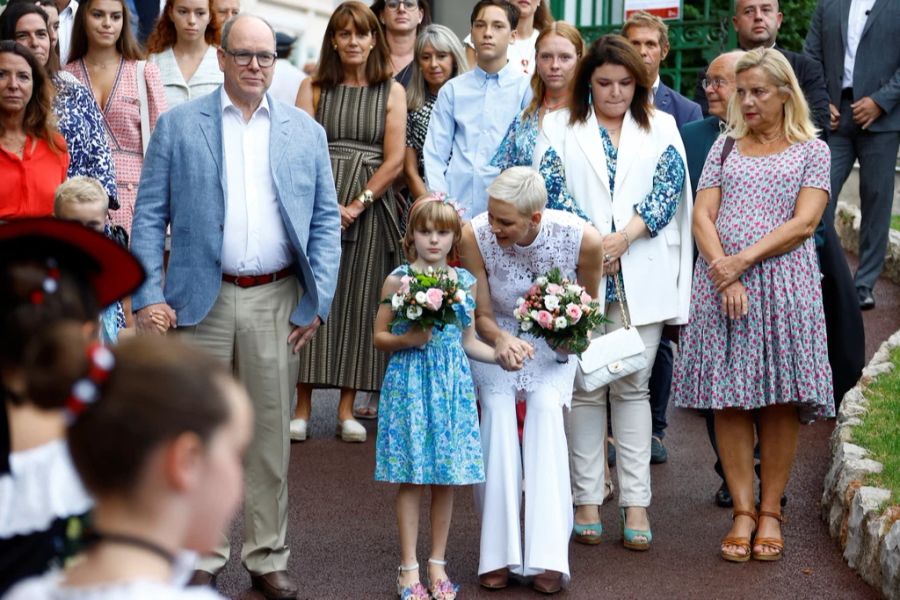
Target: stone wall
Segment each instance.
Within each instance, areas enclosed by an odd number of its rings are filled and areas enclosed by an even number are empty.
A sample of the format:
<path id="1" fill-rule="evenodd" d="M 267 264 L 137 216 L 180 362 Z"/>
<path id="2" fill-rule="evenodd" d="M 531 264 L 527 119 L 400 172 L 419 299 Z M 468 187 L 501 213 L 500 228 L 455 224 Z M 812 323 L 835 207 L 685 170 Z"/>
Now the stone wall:
<path id="1" fill-rule="evenodd" d="M 861 417 L 867 410 L 864 386 L 876 376 L 894 369 L 889 359 L 891 350 L 900 345 L 900 330 L 884 342 L 864 371 L 859 384 L 848 392 L 843 399 L 831 440 L 832 464 L 825 478 L 822 506 L 823 516 L 828 525 L 831 536 L 837 539 L 849 566 L 857 571 L 863 579 L 891 600 L 900 600 L 900 506 L 887 506 L 891 494 L 888 490 L 862 485 L 867 475 L 880 472 L 883 468 L 882 464 L 867 457 L 868 451 L 852 442 L 852 429 L 861 423 Z"/>
<path id="2" fill-rule="evenodd" d="M 858 255 L 860 216 L 860 209 L 852 204 L 840 200 L 837 205 L 835 227 L 845 250 L 854 254 Z M 900 285 L 900 231 L 892 229 L 889 234 L 889 242 L 882 276 L 895 283 Z"/>

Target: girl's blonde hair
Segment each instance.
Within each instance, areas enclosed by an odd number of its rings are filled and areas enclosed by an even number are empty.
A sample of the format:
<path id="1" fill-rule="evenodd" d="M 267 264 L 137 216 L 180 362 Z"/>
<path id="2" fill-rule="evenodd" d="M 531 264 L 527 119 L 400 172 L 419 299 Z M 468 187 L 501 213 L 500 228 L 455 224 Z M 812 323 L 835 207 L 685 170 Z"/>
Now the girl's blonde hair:
<path id="1" fill-rule="evenodd" d="M 787 94 L 787 98 L 784 106 L 783 133 L 790 144 L 808 141 L 817 138 L 818 132 L 810 118 L 810 110 L 790 63 L 779 51 L 767 48 L 759 48 L 746 52 L 735 64 L 735 76 L 754 68 L 758 68 L 766 74 L 771 83 L 775 85 L 779 93 Z M 740 101 L 736 92 L 729 101 L 727 117 L 732 132 L 731 136 L 738 140 L 749 134 L 749 128 L 740 109 Z"/>
<path id="2" fill-rule="evenodd" d="M 415 246 L 414 233 L 428 227 L 453 231 L 454 235 L 453 243 L 447 257 L 447 261 L 455 261 L 459 259 L 458 246 L 461 238 L 462 224 L 456 205 L 442 196 L 434 193 L 430 193 L 417 199 L 410 210 L 405 234 L 402 242 L 405 256 L 408 262 L 413 263 L 418 257 Z"/>

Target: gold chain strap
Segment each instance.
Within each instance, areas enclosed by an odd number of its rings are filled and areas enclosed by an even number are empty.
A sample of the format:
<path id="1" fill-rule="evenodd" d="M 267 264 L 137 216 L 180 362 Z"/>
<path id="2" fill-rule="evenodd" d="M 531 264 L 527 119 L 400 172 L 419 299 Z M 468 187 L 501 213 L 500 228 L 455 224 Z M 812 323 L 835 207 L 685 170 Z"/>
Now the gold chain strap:
<path id="1" fill-rule="evenodd" d="M 614 275 L 614 281 L 616 296 L 620 304 L 620 308 L 622 313 L 623 324 L 625 329 L 630 329 L 631 326 L 627 304 L 621 281 L 621 267 L 620 271 Z"/>

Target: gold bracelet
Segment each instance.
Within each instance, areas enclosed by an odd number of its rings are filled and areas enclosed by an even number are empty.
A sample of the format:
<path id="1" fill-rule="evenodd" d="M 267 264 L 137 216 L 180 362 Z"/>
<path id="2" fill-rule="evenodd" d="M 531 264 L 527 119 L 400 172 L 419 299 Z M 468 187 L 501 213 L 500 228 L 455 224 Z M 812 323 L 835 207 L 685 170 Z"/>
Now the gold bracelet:
<path id="1" fill-rule="evenodd" d="M 626 242 L 626 246 L 627 246 L 626 250 L 630 249 L 630 240 L 628 235 L 626 231 L 623 229 L 620 233 L 624 238 Z"/>
<path id="2" fill-rule="evenodd" d="M 366 189 L 358 195 L 356 199 L 360 201 L 366 209 L 372 205 L 374 201 L 374 194 L 370 189 Z"/>

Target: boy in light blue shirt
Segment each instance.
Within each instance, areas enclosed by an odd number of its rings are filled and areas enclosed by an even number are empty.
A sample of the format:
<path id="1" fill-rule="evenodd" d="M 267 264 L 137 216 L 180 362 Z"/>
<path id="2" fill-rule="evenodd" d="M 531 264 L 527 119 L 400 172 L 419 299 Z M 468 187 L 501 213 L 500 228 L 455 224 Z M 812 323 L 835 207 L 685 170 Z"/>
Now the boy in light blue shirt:
<path id="1" fill-rule="evenodd" d="M 515 39 L 520 9 L 506 0 L 480 0 L 474 7 L 471 17 L 471 36 L 476 48 L 477 64 L 475 69 L 450 80 L 441 88 L 432 113 L 423 150 L 426 183 L 430 190 L 444 192 L 458 201 L 465 210 L 464 218 L 468 220 L 487 209 L 487 188 L 501 171 L 489 163 L 513 120 L 531 100 L 530 80 L 519 67 L 508 63 L 507 48 Z"/>

